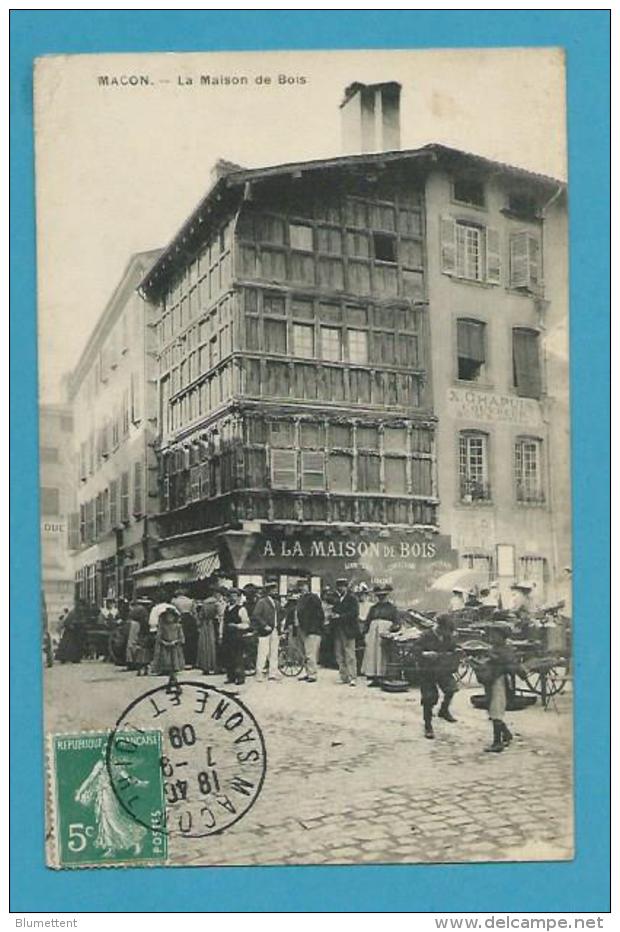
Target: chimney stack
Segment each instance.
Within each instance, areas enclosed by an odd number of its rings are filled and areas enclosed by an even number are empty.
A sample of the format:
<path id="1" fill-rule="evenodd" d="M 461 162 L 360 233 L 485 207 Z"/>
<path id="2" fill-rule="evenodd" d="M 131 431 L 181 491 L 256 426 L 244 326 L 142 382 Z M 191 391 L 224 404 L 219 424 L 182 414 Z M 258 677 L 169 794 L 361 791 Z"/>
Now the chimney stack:
<path id="1" fill-rule="evenodd" d="M 400 149 L 400 103 L 401 85 L 397 82 L 385 82 L 374 84 L 354 82 L 345 89 L 345 96 L 341 105 L 342 137 L 344 154 L 352 154 L 396 150 Z"/>

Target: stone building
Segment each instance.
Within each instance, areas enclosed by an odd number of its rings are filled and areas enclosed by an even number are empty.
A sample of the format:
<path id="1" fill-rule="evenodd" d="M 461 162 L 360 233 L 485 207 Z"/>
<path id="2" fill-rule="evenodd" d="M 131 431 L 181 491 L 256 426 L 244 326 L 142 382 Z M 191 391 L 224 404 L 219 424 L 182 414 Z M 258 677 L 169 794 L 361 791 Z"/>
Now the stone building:
<path id="1" fill-rule="evenodd" d="M 135 254 L 129 261 L 123 275 L 103 311 L 69 380 L 69 393 L 74 419 L 74 472 L 77 489 L 77 509 L 76 516 L 78 543 L 74 556 L 76 591 L 79 597 L 99 606 L 105 598 L 131 595 L 134 571 L 151 560 L 151 518 L 158 510 L 157 462 L 154 449 L 157 421 L 157 390 L 154 328 L 149 318 L 149 309 L 136 292 L 137 286 L 159 253 L 155 251 Z"/>
<path id="2" fill-rule="evenodd" d="M 505 599 L 511 583 L 518 579 L 535 583 L 535 601 L 555 596 L 563 562 L 570 562 L 570 510 L 568 428 L 568 392 L 566 202 L 565 186 L 560 182 L 464 153 L 435 146 L 436 162 L 426 181 L 427 276 L 433 362 L 434 412 L 438 419 L 437 438 L 438 487 L 441 531 L 449 535 L 463 565 L 478 570 L 489 579 L 496 576 Z M 548 211 L 553 211 L 553 227 L 549 229 Z"/>
<path id="3" fill-rule="evenodd" d="M 71 562 L 71 550 L 76 546 L 75 525 L 71 523 L 71 516 L 75 508 L 75 488 L 73 480 L 73 420 L 71 407 L 66 404 L 41 404 L 39 422 L 41 549 L 42 583 L 49 625 L 52 633 L 62 611 L 73 604 L 73 574 Z"/>
<path id="4" fill-rule="evenodd" d="M 398 85 L 352 85 L 344 96 L 343 127 L 363 154 L 255 169 L 223 163 L 211 189 L 145 276 L 140 289 L 156 321 L 159 392 L 160 516 L 157 561 L 137 573 L 136 584 L 148 588 L 164 581 L 199 584 L 218 571 L 241 583 L 276 578 L 283 591 L 301 575 L 310 576 L 315 588 L 341 574 L 355 580 L 392 583 L 401 602 L 419 598 L 431 579 L 457 565 L 478 569 L 482 578 L 500 577 L 503 588 L 524 575 L 537 581 L 541 598 L 559 571 L 560 537 L 566 550 L 567 482 L 565 380 L 566 250 L 559 235 L 546 244 L 545 223 L 549 209 L 561 226 L 565 217 L 565 187 L 555 180 L 432 143 L 414 150 L 379 151 L 387 139 L 397 146 Z M 555 365 L 547 367 L 546 342 L 552 320 L 558 349 Z M 546 251 L 554 248 L 554 266 L 547 275 Z"/>

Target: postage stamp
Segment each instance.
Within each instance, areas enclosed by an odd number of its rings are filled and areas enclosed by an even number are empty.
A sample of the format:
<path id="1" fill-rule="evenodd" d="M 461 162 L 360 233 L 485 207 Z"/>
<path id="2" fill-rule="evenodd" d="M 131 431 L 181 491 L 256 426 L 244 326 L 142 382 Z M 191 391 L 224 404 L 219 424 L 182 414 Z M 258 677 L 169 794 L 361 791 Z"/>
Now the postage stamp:
<path id="1" fill-rule="evenodd" d="M 106 758 L 109 783 L 124 814 L 144 830 L 152 828 L 151 789 L 147 782 L 128 778 L 129 765 L 140 750 L 142 737 L 156 733 L 146 729 L 157 727 L 162 737 L 162 751 L 159 763 L 165 801 L 165 816 L 160 826 L 162 835 L 196 838 L 222 833 L 245 816 L 257 800 L 265 779 L 267 764 L 266 746 L 260 726 L 250 709 L 235 695 L 201 682 L 175 682 L 151 690 L 137 697 L 122 713 L 108 739 Z M 135 777 L 137 771 L 132 767 L 130 776 Z"/>
<path id="2" fill-rule="evenodd" d="M 166 862 L 167 856 L 167 835 L 160 829 L 164 818 L 164 789 L 161 766 L 162 738 L 160 731 L 153 729 L 131 734 L 115 731 L 112 759 L 117 783 L 112 786 L 106 761 L 110 745 L 110 732 L 87 733 L 71 735 L 55 735 L 52 740 L 51 776 L 55 815 L 55 863 L 51 866 L 62 867 L 100 866 L 119 864 Z M 125 807 L 119 803 L 119 786 L 125 794 Z"/>

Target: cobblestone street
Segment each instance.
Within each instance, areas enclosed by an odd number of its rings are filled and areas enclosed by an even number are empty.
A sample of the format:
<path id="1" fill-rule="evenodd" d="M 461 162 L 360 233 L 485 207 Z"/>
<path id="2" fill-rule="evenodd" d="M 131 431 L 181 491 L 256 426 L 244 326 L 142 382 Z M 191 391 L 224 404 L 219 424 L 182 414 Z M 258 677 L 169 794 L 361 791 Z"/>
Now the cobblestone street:
<path id="1" fill-rule="evenodd" d="M 355 690 L 338 684 L 336 671 L 321 670 L 318 685 L 287 681 L 256 683 L 253 678 L 236 690 L 255 715 L 263 731 L 267 747 L 268 766 L 265 784 L 256 805 L 224 835 L 195 839 L 172 838 L 170 855 L 175 864 L 328 864 L 564 859 L 572 857 L 572 803 L 571 694 L 564 694 L 545 712 L 539 706 L 507 717 L 516 738 L 504 754 L 483 753 L 491 732 L 485 713 L 473 709 L 468 698 L 476 688 L 464 687 L 452 703 L 458 724 L 437 721 L 435 742 L 423 738 L 418 690 L 398 695 L 367 688 L 363 679 Z M 108 664 L 87 662 L 80 665 L 55 666 L 46 671 L 47 734 L 108 729 L 135 696 L 164 682 L 162 678 L 139 679 Z M 214 676 L 208 682 L 221 688 L 224 677 Z M 200 679 L 199 674 L 187 671 L 187 679 Z"/>

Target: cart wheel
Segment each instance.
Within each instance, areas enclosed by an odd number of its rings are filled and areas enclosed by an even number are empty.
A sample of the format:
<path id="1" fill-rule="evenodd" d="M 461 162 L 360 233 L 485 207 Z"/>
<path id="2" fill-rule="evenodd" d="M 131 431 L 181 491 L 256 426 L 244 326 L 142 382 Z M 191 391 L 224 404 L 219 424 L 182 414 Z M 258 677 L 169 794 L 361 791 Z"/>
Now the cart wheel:
<path id="1" fill-rule="evenodd" d="M 549 698 L 562 692 L 566 686 L 567 678 L 567 670 L 565 666 L 555 665 L 537 671 L 533 671 L 526 676 L 525 680 L 530 690 L 540 696 Z"/>
<path id="2" fill-rule="evenodd" d="M 287 640 L 280 643 L 278 654 L 278 669 L 285 677 L 295 677 L 299 675 L 304 668 L 305 658 L 303 650 L 297 642 L 293 639 Z"/>

